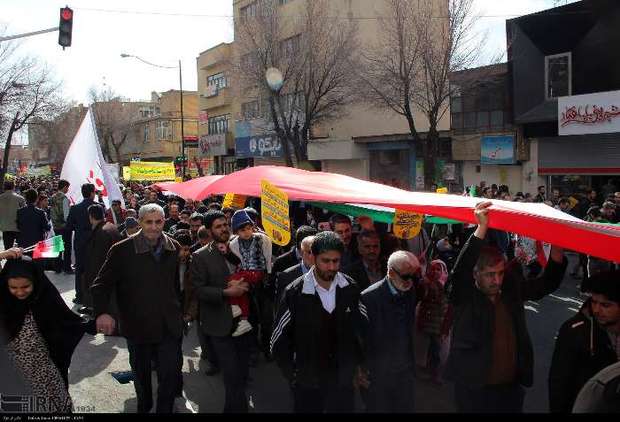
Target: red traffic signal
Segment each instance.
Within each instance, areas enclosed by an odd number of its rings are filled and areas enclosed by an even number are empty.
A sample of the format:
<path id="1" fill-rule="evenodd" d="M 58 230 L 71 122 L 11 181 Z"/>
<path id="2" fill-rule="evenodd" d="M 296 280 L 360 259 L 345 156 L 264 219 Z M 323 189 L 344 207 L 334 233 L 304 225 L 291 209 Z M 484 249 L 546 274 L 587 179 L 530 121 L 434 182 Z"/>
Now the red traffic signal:
<path id="1" fill-rule="evenodd" d="M 65 47 L 71 46 L 72 36 L 73 10 L 70 7 L 60 8 L 59 36 L 58 42 L 60 46 Z"/>

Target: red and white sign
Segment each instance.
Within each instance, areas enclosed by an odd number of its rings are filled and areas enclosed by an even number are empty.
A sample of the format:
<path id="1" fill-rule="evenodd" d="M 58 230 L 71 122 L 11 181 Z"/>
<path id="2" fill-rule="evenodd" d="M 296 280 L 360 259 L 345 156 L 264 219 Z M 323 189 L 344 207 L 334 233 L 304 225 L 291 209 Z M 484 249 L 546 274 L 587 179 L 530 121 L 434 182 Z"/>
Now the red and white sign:
<path id="1" fill-rule="evenodd" d="M 610 91 L 601 93 L 564 97 L 558 98 L 558 131 L 560 136 L 569 135 L 577 135 L 620 132 L 620 91 Z"/>

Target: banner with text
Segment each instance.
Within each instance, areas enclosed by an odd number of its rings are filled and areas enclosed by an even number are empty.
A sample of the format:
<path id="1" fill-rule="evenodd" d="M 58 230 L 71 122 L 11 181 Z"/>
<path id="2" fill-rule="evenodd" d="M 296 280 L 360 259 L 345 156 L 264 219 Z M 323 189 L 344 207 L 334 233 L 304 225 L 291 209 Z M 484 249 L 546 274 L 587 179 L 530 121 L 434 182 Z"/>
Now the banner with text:
<path id="1" fill-rule="evenodd" d="M 558 98 L 558 132 L 560 136 L 606 133 L 620 132 L 620 91 L 610 91 L 591 94 L 563 97 Z"/>
<path id="2" fill-rule="evenodd" d="M 418 235 L 420 231 L 424 217 L 424 215 L 418 213 L 396 209 L 394 214 L 393 227 L 393 232 L 395 236 L 401 239 L 410 239 Z"/>
<path id="3" fill-rule="evenodd" d="M 236 195 L 233 193 L 227 193 L 223 201 L 222 206 L 224 208 L 228 208 L 228 207 L 237 209 L 241 209 L 245 207 L 247 197 L 242 195 Z"/>
<path id="4" fill-rule="evenodd" d="M 176 177 L 175 168 L 172 162 L 167 163 L 136 161 L 130 163 L 131 180 L 140 181 L 174 181 Z"/>
<path id="5" fill-rule="evenodd" d="M 263 226 L 267 235 L 272 239 L 273 243 L 281 246 L 285 246 L 289 244 L 291 239 L 291 230 L 290 225 L 288 196 L 286 193 L 270 183 L 266 180 L 261 180 L 261 215 Z"/>

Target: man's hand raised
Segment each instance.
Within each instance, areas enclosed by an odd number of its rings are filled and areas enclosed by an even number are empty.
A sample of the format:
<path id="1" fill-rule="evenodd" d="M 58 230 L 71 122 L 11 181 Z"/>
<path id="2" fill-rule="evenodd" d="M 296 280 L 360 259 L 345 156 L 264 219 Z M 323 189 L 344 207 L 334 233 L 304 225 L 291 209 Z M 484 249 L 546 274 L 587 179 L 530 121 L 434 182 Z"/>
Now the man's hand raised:
<path id="1" fill-rule="evenodd" d="M 481 202 L 477 204 L 474 210 L 474 215 L 478 224 L 478 226 L 474 234 L 477 238 L 484 239 L 488 230 L 489 220 L 489 209 L 493 204 L 489 201 Z"/>

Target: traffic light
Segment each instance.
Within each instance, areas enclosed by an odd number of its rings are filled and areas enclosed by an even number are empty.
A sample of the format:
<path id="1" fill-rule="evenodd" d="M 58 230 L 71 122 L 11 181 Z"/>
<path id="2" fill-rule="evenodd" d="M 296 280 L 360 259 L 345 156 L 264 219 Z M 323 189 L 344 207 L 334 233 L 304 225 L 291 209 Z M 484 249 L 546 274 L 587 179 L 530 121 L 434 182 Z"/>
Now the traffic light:
<path id="1" fill-rule="evenodd" d="M 71 46 L 72 34 L 73 14 L 73 10 L 67 6 L 60 9 L 59 34 L 58 44 L 64 48 Z"/>

